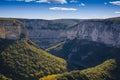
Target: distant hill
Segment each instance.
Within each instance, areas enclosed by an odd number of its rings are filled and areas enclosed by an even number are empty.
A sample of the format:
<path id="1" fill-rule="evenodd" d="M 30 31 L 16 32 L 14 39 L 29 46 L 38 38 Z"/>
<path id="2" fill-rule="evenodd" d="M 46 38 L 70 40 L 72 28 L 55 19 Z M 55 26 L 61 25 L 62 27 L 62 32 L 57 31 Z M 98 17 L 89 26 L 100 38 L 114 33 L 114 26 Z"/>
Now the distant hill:
<path id="1" fill-rule="evenodd" d="M 95 67 L 89 68 L 81 71 L 77 71 L 67 72 L 62 74 L 54 75 L 50 75 L 46 77 L 41 78 L 40 80 L 119 80 L 120 78 L 119 74 L 120 72 L 120 67 L 119 69 L 120 63 L 120 62 L 116 61 L 118 60 L 112 59 L 110 59 L 101 64 Z"/>
<path id="2" fill-rule="evenodd" d="M 17 40 L 19 41 L 6 40 L 2 39 L 4 40 L 0 41 L 2 43 L 7 44 L 3 46 L 5 47 L 0 46 L 1 47 L 2 47 L 0 55 L 0 72 L 3 76 L 1 77 L 7 76 L 9 79 L 9 77 L 13 79 L 14 80 L 36 80 L 41 77 L 47 75 L 51 74 L 62 73 L 66 71 L 66 67 L 67 67 L 66 61 L 60 58 L 54 56 L 40 49 L 37 49 L 35 45 L 35 43 L 34 45 L 31 41 L 27 41 L 25 40 L 21 41 Z"/>
<path id="3" fill-rule="evenodd" d="M 106 19 L 108 20 L 113 21 L 120 21 L 120 17 L 115 17 L 111 18 Z"/>

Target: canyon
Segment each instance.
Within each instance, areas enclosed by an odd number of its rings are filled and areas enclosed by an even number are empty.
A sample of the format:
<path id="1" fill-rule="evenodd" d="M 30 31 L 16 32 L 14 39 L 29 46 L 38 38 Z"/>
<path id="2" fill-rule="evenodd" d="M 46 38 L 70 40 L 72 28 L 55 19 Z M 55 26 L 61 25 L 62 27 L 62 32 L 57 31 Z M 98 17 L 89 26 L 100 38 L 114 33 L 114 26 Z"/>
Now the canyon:
<path id="1" fill-rule="evenodd" d="M 62 20 L 30 20 L 20 20 L 24 23 L 28 30 L 28 37 L 34 42 L 41 48 L 45 49 L 55 45 L 66 40 L 72 40 L 76 38 L 80 40 L 85 39 L 92 41 L 103 43 L 111 46 L 120 47 L 120 24 L 119 22 L 120 18 L 116 18 L 114 21 L 114 17 L 113 19 L 94 20 Z"/>
<path id="2" fill-rule="evenodd" d="M 53 20 L 31 19 L 21 19 L 5 18 L 1 18 L 0 21 L 0 45 L 1 43 L 0 50 L 1 54 L 0 55 L 0 63 L 3 65 L 0 65 L 0 79 L 5 77 L 15 80 L 38 80 L 40 77 L 40 80 L 45 76 L 59 73 L 61 77 L 58 78 L 62 79 L 64 77 L 68 79 L 74 80 L 78 78 L 85 80 L 95 80 L 98 78 L 102 80 L 118 80 L 119 78 L 120 67 L 119 69 L 120 61 L 119 62 L 120 57 L 120 18 L 118 17 L 119 18 L 99 19 L 91 19 L 87 20 L 81 19 L 63 19 Z M 60 76 L 58 75 L 52 75 L 54 76 L 50 76 L 52 80 L 59 80 L 56 78 L 53 77 L 55 76 Z M 86 78 L 91 75 L 91 72 L 93 77 L 89 77 L 87 78 L 89 79 L 84 79 L 82 78 Z M 77 76 L 72 73 L 78 74 Z M 75 76 L 71 78 L 70 79 L 71 76 Z M 81 75 L 85 75 L 86 76 L 81 76 Z M 112 66 L 109 68 L 107 67 Z M 95 72 L 96 74 L 92 73 Z M 68 72 L 71 71 L 73 72 Z M 115 75 L 114 73 L 115 70 Z M 13 75 L 8 75 L 11 74 Z M 95 75 L 98 74 L 100 75 Z M 45 79 L 47 78 L 46 76 Z"/>
<path id="3" fill-rule="evenodd" d="M 21 32 L 26 34 L 28 37 L 29 38 L 34 42 L 41 48 L 46 49 L 66 40 L 72 40 L 76 38 L 80 40 L 85 39 L 92 41 L 103 43 L 111 46 L 120 47 L 120 24 L 119 22 L 120 18 L 113 18 L 109 19 L 101 19 L 85 20 L 81 20 L 73 19 L 69 20 L 65 19 L 57 20 L 43 20 L 35 19 L 16 19 L 20 21 L 23 24 L 25 25 L 22 25 L 19 23 L 14 24 L 10 24 L 9 21 L 4 23 L 4 21 L 0 20 L 1 25 L 0 30 L 0 37 L 3 38 L 11 38 L 18 39 L 18 36 L 19 38 Z M 22 31 L 22 28 L 24 26 L 26 29 L 27 27 L 27 30 L 23 29 Z M 11 26 L 15 25 L 14 26 L 14 27 Z M 19 26 L 23 26 L 21 27 Z"/>

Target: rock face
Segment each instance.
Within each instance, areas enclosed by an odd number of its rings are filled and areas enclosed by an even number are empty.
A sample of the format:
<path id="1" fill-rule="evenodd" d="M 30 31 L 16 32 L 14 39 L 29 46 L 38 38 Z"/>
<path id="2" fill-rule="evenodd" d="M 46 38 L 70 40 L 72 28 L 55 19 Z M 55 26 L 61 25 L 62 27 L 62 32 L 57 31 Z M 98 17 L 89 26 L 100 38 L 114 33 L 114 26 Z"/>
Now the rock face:
<path id="1" fill-rule="evenodd" d="M 7 39 L 11 39 L 15 40 L 20 39 L 21 35 L 26 34 L 25 28 L 23 24 L 17 20 L 11 19 L 1 19 L 0 22 L 0 38 Z"/>
<path id="2" fill-rule="evenodd" d="M 116 54 L 120 53 L 120 18 L 116 18 L 114 19 L 94 20 L 33 20 L 23 19 L 19 19 L 23 24 L 24 22 L 26 29 L 27 27 L 27 31 L 26 32 L 23 26 L 22 26 L 20 22 L 13 22 L 15 23 L 8 21 L 0 21 L 0 36 L 1 38 L 14 39 L 19 39 L 22 37 L 23 39 L 24 34 L 28 33 L 27 36 L 41 48 L 45 49 L 55 55 L 62 58 L 66 59 L 70 64 L 70 69 L 82 69 L 88 67 L 95 66 L 98 64 L 99 64 L 104 61 L 104 60 L 113 58 L 114 54 L 116 53 Z M 92 62 L 96 62 L 97 63 L 92 63 Z M 77 68 L 76 66 L 77 64 Z"/>
<path id="3" fill-rule="evenodd" d="M 19 20 L 22 21 L 24 23 L 28 30 L 27 33 L 28 31 L 28 37 L 34 42 L 38 45 L 40 46 L 38 47 L 45 49 L 55 45 L 67 39 L 67 35 L 66 32 L 70 27 L 75 25 L 79 23 L 77 22 L 80 22 L 80 20 L 29 20 L 25 19 L 23 20 Z"/>
<path id="4" fill-rule="evenodd" d="M 82 22 L 76 26 L 71 29 L 67 31 L 67 38 L 69 39 L 73 39 L 78 38 L 79 40 L 86 39 L 88 40 L 102 43 L 113 46 L 120 47 L 120 22 L 116 22 L 104 21 L 84 21 L 86 22 Z"/>
<path id="5" fill-rule="evenodd" d="M 3 28 L 0 28 L 0 38 L 5 38 L 5 28 L 1 27 Z"/>
<path id="6" fill-rule="evenodd" d="M 41 48 L 45 49 L 55 45 L 68 39 L 71 40 L 75 39 L 76 38 L 80 40 L 85 39 L 92 41 L 103 43 L 108 45 L 113 46 L 120 47 L 120 18 L 113 18 L 113 19 L 95 20 L 73 20 L 75 19 L 68 20 L 47 20 L 29 19 L 17 19 L 24 23 L 26 28 L 27 28 L 27 31 L 24 30 L 24 28 L 20 27 L 22 25 L 18 22 L 13 22 L 15 23 L 8 21 L 0 21 L 0 36 L 1 38 L 5 38 L 18 39 L 19 38 L 21 33 L 28 33 L 27 36 Z"/>
<path id="7" fill-rule="evenodd" d="M 34 42 L 39 45 L 39 47 L 43 48 L 44 49 L 48 48 L 57 44 L 68 39 L 72 40 L 73 39 L 78 38 L 79 40 L 86 39 L 92 41 L 103 43 L 113 46 L 120 47 L 120 19 L 118 18 L 116 18 L 114 19 L 95 20 L 71 20 L 71 22 L 67 20 L 56 20 L 52 21 L 42 20 L 20 20 L 23 21 L 28 29 L 28 37 Z"/>

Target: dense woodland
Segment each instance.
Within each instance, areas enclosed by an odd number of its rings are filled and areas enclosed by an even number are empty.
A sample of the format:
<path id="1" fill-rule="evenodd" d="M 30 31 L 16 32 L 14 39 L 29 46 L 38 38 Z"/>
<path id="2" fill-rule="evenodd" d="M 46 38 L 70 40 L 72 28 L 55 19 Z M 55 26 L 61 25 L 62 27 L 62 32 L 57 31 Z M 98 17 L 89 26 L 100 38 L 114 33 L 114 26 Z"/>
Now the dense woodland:
<path id="1" fill-rule="evenodd" d="M 60 58 L 54 56 L 40 49 L 37 49 L 35 45 L 33 44 L 31 43 L 33 42 L 22 40 L 24 41 L 15 41 L 6 48 L 5 50 L 0 53 L 0 66 L 1 78 L 5 78 L 5 76 L 12 78 L 14 80 L 14 79 L 17 80 L 37 80 L 37 79 L 46 75 L 54 74 L 58 73 L 62 73 L 66 71 L 66 67 L 67 65 L 66 61 Z M 1 42 L 4 43 L 2 42 L 6 43 L 10 43 L 9 40 L 5 40 L 3 41 Z M 2 73 L 6 75 L 4 76 L 3 74 L 2 76 Z"/>
<path id="2" fill-rule="evenodd" d="M 84 70 L 78 71 L 79 70 L 76 71 L 68 72 L 61 74 L 56 75 L 52 75 L 45 77 L 44 77 L 39 80 L 119 80 L 120 78 L 119 74 L 120 72 L 120 67 L 119 69 L 120 64 L 116 61 L 118 60 L 112 59 L 106 61 L 105 62 L 95 67 L 89 68 Z"/>

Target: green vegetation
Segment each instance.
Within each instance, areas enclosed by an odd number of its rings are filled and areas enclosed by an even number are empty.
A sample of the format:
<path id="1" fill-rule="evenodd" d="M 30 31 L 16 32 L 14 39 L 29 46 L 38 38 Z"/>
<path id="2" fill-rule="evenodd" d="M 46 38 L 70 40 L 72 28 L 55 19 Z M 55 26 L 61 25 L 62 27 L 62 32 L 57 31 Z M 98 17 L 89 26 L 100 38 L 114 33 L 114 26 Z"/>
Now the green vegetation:
<path id="1" fill-rule="evenodd" d="M 117 61 L 115 59 L 112 59 L 108 60 L 101 64 L 95 67 L 86 69 L 81 71 L 77 71 L 67 72 L 62 74 L 54 75 L 50 75 L 42 78 L 39 80 L 119 80 L 120 79 L 119 75 L 120 71 L 120 68 L 117 67 L 119 67 Z"/>
<path id="2" fill-rule="evenodd" d="M 48 48 L 45 51 L 49 51 L 53 49 L 57 49 L 57 50 L 60 50 L 62 47 L 61 46 L 64 45 L 65 41 L 58 44 L 57 45 L 53 46 L 52 47 Z M 60 49 L 59 49 L 60 48 Z"/>
<path id="3" fill-rule="evenodd" d="M 12 79 L 5 76 L 1 74 L 0 75 L 0 80 L 12 80 Z"/>
<path id="4" fill-rule="evenodd" d="M 64 41 L 56 45 L 49 48 L 45 51 L 41 49 L 38 49 L 36 44 L 29 40 L 25 40 L 23 39 L 27 37 L 25 33 L 27 33 L 26 30 L 21 33 L 20 38 L 22 39 L 16 40 L 18 41 L 14 40 L 0 39 L 0 80 L 39 80 L 37 79 L 44 80 L 119 80 L 120 78 L 120 52 L 120 48 L 113 47 L 109 47 L 104 44 L 85 40 L 80 40 L 76 39 L 72 40 Z M 82 21 L 90 21 L 88 20 L 77 20 L 73 19 L 69 20 L 63 19 L 59 19 L 61 20 L 53 20 L 45 22 L 42 26 L 38 26 L 37 21 L 35 26 L 40 27 L 39 29 L 62 30 L 72 28 L 76 26 Z M 29 23 L 24 25 L 23 23 L 28 22 L 21 19 L 20 21 L 16 19 L 4 18 L 0 18 L 1 23 L 0 24 L 2 28 L 4 23 L 5 25 L 18 26 L 23 26 L 20 28 L 24 29 L 33 30 L 34 26 L 34 22 L 33 25 L 29 24 Z M 90 20 L 93 21 L 100 22 L 104 22 L 106 26 L 107 24 L 112 25 L 115 23 L 119 23 L 120 19 L 120 18 L 109 18 L 111 19 L 99 20 L 100 19 Z M 110 30 L 113 29 L 117 32 L 119 31 L 117 27 L 119 26 L 114 27 L 112 28 L 111 26 Z M 25 28 L 25 25 L 29 27 Z M 40 22 L 38 21 L 41 25 L 41 20 Z M 49 45 L 48 43 L 45 44 Z M 49 54 L 52 53 L 53 55 Z M 20 32 L 23 30 L 19 31 Z M 62 58 L 57 58 L 60 57 Z M 66 72 L 69 71 L 71 72 Z"/>
<path id="5" fill-rule="evenodd" d="M 0 53 L 6 49 L 7 47 L 15 42 L 14 40 L 2 39 L 0 39 Z"/>
<path id="6" fill-rule="evenodd" d="M 2 72 L 3 73 L 9 77 L 10 77 L 14 80 L 36 80 L 41 77 L 52 74 L 61 73 L 65 72 L 66 70 L 66 65 L 67 67 L 66 61 L 60 58 L 58 58 L 40 49 L 37 49 L 34 44 L 31 43 L 33 42 L 27 41 L 23 40 L 25 41 L 16 41 L 9 45 L 5 50 L 1 52 L 0 57 L 0 72 Z"/>
<path id="7" fill-rule="evenodd" d="M 26 38 L 26 35 L 22 33 L 20 35 L 20 39 L 22 39 Z"/>
<path id="8" fill-rule="evenodd" d="M 68 64 L 68 70 L 79 70 L 84 69 L 95 66 L 102 63 L 104 61 L 108 59 L 120 57 L 120 49 L 118 48 L 106 46 L 105 44 L 95 42 L 86 40 L 81 40 L 76 39 L 72 40 L 69 40 L 63 43 L 61 43 L 55 46 L 49 48 L 46 50 L 56 56 L 63 58 L 66 60 L 67 60 Z"/>

